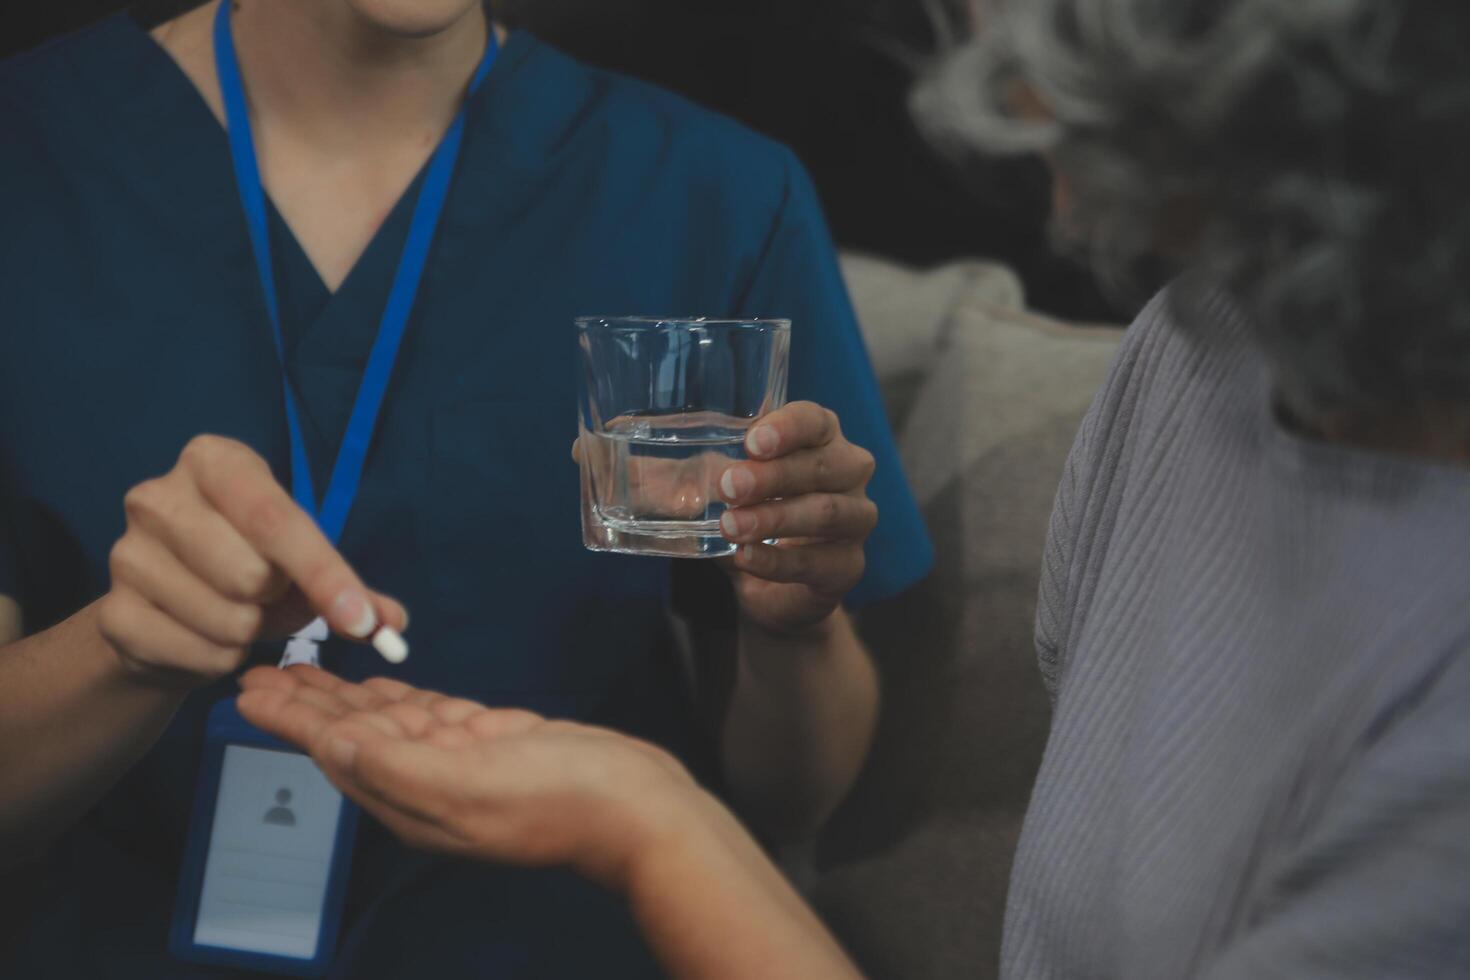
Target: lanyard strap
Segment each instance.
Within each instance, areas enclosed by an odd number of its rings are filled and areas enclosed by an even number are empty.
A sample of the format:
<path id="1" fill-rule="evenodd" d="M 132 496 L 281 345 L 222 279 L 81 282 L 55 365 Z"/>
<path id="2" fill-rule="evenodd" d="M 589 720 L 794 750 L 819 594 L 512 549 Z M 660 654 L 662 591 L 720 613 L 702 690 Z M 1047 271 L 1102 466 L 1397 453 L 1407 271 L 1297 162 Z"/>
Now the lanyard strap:
<path id="1" fill-rule="evenodd" d="M 335 544 L 339 539 L 358 488 L 372 435 L 442 211 L 461 145 L 465 123 L 465 109 L 461 107 L 430 160 L 406 240 L 341 445 L 337 453 L 326 492 L 318 506 L 302 432 L 296 396 L 286 370 L 286 360 L 269 239 L 265 201 L 231 27 L 230 0 L 221 0 L 215 17 L 213 39 L 236 182 L 244 212 L 280 367 L 290 450 L 292 493 L 297 504 L 315 517 L 323 532 Z M 469 84 L 469 95 L 476 93 L 499 52 L 494 30 L 490 30 L 485 52 Z"/>

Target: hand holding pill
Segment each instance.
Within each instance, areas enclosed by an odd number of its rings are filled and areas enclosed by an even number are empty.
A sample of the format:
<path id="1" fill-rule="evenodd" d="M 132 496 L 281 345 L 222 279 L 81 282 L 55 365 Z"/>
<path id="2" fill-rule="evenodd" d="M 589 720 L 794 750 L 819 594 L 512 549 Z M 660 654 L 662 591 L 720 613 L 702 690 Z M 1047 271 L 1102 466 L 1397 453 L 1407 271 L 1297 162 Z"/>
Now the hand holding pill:
<path id="1" fill-rule="evenodd" d="M 128 527 L 110 554 L 112 588 L 98 604 L 98 628 L 125 666 L 141 680 L 173 686 L 197 686 L 242 667 L 252 642 L 286 638 L 319 615 L 336 634 L 371 643 L 388 659 L 398 663 L 408 652 L 400 633 L 407 623 L 406 610 L 394 599 L 370 590 L 277 481 L 265 461 L 245 445 L 223 437 L 201 436 L 188 443 L 171 472 L 133 487 L 123 502 Z"/>

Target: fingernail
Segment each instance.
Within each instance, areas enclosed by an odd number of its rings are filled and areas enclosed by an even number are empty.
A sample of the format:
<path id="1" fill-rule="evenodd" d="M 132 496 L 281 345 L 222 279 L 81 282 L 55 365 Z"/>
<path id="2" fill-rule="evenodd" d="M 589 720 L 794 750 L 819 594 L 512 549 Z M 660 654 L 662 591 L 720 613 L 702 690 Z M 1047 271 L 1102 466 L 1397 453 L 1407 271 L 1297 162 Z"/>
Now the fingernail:
<path id="1" fill-rule="evenodd" d="M 382 626 L 372 637 L 372 645 L 389 663 L 398 664 L 405 661 L 409 651 L 408 645 L 398 632 L 387 626 Z"/>
<path id="2" fill-rule="evenodd" d="M 725 533 L 733 537 L 746 534 L 753 530 L 756 522 L 754 516 L 738 511 L 728 510 L 721 516 L 721 526 Z"/>
<path id="3" fill-rule="evenodd" d="M 754 477 L 748 470 L 740 467 L 736 467 L 726 471 L 721 480 L 721 489 L 727 500 L 733 501 L 739 499 L 749 493 L 754 488 Z"/>
<path id="4" fill-rule="evenodd" d="M 332 739 L 328 747 L 328 755 L 331 762 L 338 767 L 350 768 L 354 762 L 358 747 L 356 743 L 346 738 L 338 736 Z"/>
<path id="5" fill-rule="evenodd" d="M 754 557 L 755 553 L 755 546 L 751 544 L 746 544 L 740 548 L 741 557 L 747 561 Z"/>
<path id="6" fill-rule="evenodd" d="M 779 435 L 773 427 L 768 425 L 758 425 L 749 432 L 746 440 L 747 450 L 754 455 L 763 456 L 770 455 L 777 450 L 779 443 Z"/>
<path id="7" fill-rule="evenodd" d="M 340 625 L 349 635 L 361 639 L 367 638 L 377 626 L 377 617 L 371 604 L 364 594 L 354 589 L 346 589 L 333 602 L 331 618 Z"/>

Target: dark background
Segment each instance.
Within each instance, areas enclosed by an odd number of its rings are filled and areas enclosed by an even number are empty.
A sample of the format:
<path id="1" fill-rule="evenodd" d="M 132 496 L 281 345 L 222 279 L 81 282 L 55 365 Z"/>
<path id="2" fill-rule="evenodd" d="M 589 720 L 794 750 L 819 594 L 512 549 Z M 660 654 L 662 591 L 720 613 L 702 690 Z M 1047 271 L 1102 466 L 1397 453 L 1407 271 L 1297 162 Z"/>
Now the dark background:
<path id="1" fill-rule="evenodd" d="M 923 266 L 962 256 L 1002 259 L 1021 273 L 1031 306 L 1062 316 L 1087 319 L 1119 319 L 1075 262 L 1054 256 L 1045 233 L 1049 199 L 1045 170 L 1036 159 L 970 159 L 962 170 L 940 159 L 922 140 L 905 105 L 917 64 L 937 49 L 936 34 L 923 0 L 504 0 L 506 18 L 583 60 L 645 79 L 729 115 L 793 147 L 812 174 L 839 244 Z M 130 5 L 122 0 L 48 0 L 42 3 L 0 3 L 0 57 L 15 53 Z M 132 6 L 154 21 L 194 5 L 199 0 L 154 0 Z"/>

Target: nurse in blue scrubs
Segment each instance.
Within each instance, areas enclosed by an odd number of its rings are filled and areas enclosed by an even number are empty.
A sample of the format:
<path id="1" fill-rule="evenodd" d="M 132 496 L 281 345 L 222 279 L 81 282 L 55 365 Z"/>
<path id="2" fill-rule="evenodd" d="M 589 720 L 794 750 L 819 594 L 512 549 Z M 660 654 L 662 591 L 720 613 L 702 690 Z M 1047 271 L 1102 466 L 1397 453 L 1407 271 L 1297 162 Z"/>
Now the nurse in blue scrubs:
<path id="1" fill-rule="evenodd" d="M 240 0 L 227 12 L 263 191 L 262 248 L 253 245 L 227 132 L 210 3 L 160 25 L 122 14 L 0 66 L 0 719 L 0 858 L 33 867 L 18 947 L 0 952 L 0 976 L 161 978 L 247 975 L 172 960 L 165 942 L 209 707 L 232 694 L 241 665 L 278 659 L 284 637 L 319 613 L 334 631 L 320 651 L 324 667 L 351 680 L 383 673 L 421 687 L 614 728 L 666 747 L 773 836 L 804 832 L 831 810 L 856 774 L 873 727 L 877 682 L 843 609 L 899 592 L 927 572 L 931 549 L 906 487 L 812 188 L 789 152 L 666 93 L 577 63 L 521 31 L 503 32 L 474 0 Z M 795 548 L 750 547 L 730 568 L 588 553 L 581 548 L 574 464 L 573 316 L 619 312 L 791 317 L 793 398 L 731 476 L 737 540 L 811 539 Z M 657 971 L 618 901 L 566 873 L 475 865 L 406 848 L 371 821 L 359 833 L 334 977 L 653 976 Z M 328 487 L 435 152 L 461 112 L 463 135 L 350 508 L 335 546 L 291 492 L 304 468 L 316 488 Z M 409 661 L 389 667 L 354 639 L 376 622 L 405 630 L 412 608 Z M 670 609 L 688 620 L 698 684 L 691 695 L 670 627 Z M 301 437 L 294 453 L 283 392 L 293 393 Z M 481 85 L 469 83 L 495 50 Z"/>

